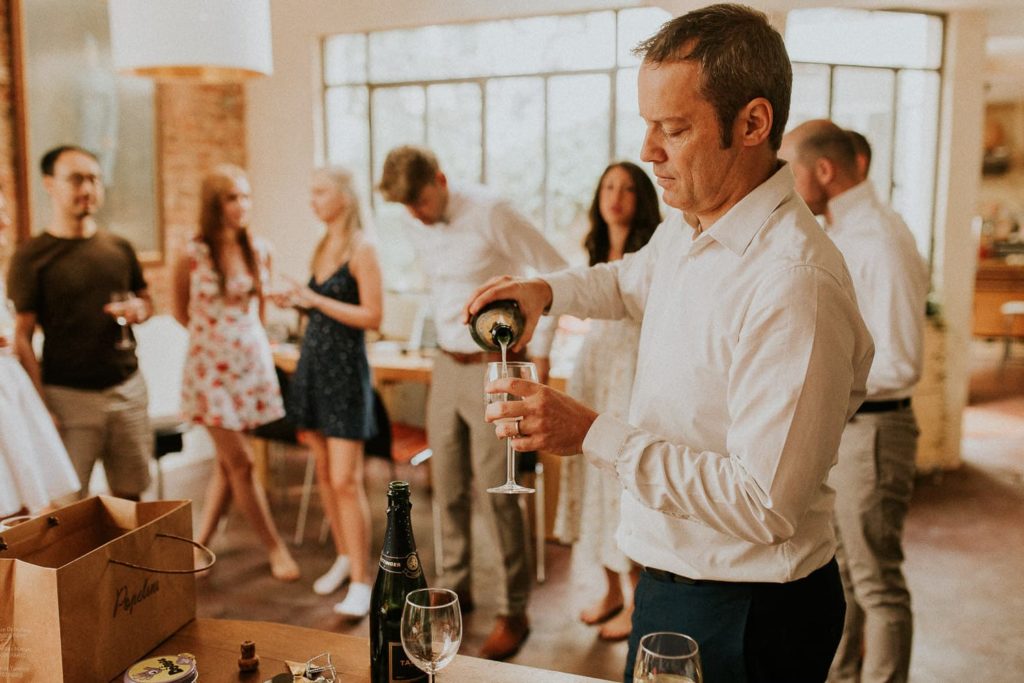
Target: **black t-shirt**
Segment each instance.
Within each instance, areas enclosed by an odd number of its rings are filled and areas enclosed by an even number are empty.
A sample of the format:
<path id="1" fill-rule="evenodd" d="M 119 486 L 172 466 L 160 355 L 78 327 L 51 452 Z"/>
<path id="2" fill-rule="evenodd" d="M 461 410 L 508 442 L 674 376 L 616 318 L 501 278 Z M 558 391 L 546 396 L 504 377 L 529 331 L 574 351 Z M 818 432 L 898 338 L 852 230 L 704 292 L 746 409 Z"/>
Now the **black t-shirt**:
<path id="1" fill-rule="evenodd" d="M 19 312 L 35 312 L 45 335 L 42 362 L 42 375 L 44 384 L 91 390 L 104 389 L 123 382 L 137 370 L 138 365 L 134 350 L 118 350 L 116 346 L 120 333 L 116 320 L 102 310 L 115 290 L 138 292 L 147 289 L 142 270 L 131 243 L 104 230 L 99 230 L 89 238 L 60 238 L 45 232 L 20 245 L 14 255 L 8 275 L 8 293 Z"/>

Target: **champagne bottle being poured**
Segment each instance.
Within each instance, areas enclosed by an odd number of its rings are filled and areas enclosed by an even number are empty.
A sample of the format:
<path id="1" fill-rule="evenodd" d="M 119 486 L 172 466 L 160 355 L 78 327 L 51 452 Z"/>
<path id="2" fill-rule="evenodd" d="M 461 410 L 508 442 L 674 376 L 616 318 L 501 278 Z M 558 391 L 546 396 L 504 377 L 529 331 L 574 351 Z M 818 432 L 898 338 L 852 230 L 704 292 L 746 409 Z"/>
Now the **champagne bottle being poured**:
<path id="1" fill-rule="evenodd" d="M 525 319 L 516 301 L 507 299 L 494 301 L 481 308 L 470 320 L 469 324 L 472 337 L 478 346 L 487 351 L 501 351 L 515 345 L 521 336 L 525 326 Z"/>

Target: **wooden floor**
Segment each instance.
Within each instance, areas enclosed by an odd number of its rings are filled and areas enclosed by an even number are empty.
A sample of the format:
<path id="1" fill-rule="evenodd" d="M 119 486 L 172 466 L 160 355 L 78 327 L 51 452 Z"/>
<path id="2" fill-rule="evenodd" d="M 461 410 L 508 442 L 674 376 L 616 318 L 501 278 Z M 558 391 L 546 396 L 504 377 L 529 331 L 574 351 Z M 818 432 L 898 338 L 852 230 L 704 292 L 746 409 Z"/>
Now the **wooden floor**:
<path id="1" fill-rule="evenodd" d="M 964 466 L 957 471 L 919 478 L 906 529 L 906 572 L 913 596 L 916 625 L 911 680 L 921 683 L 959 683 L 966 680 L 994 683 L 1021 681 L 1024 667 L 1024 363 L 1000 364 L 1001 346 L 976 344 L 972 404 L 965 415 Z M 275 621 L 365 635 L 368 622 L 345 623 L 332 614 L 331 605 L 345 593 L 326 599 L 312 594 L 311 582 L 333 562 L 331 546 L 317 543 L 321 515 L 314 509 L 303 543 L 295 552 L 305 574 L 297 584 L 282 584 L 270 579 L 264 555 L 242 519 L 234 516 L 214 544 L 220 561 L 209 576 L 200 580 L 199 614 L 203 616 Z M 576 618 L 581 607 L 601 590 L 602 582 L 594 567 L 572 567 L 570 549 L 548 543 L 547 583 L 535 587 L 529 611 L 533 633 L 513 662 L 621 681 L 626 645 L 604 643 Z M 462 653 L 475 654 L 490 629 L 495 608 L 487 587 L 499 579 L 490 531 L 481 525 L 474 529 L 477 545 L 474 593 L 479 607 L 466 621 Z M 430 507 L 422 470 L 399 471 L 413 483 L 414 526 L 421 557 L 429 572 L 433 569 Z M 369 462 L 369 493 L 373 514 L 373 548 L 376 553 L 383 539 L 385 488 L 390 475 L 385 462 Z M 288 537 L 293 530 L 297 504 L 281 497 L 274 505 L 276 518 Z M 298 483 L 303 465 L 301 453 L 286 457 L 285 480 Z M 198 499 L 202 474 L 197 471 L 194 496 Z M 295 652 L 294 659 L 307 658 L 318 653 Z"/>

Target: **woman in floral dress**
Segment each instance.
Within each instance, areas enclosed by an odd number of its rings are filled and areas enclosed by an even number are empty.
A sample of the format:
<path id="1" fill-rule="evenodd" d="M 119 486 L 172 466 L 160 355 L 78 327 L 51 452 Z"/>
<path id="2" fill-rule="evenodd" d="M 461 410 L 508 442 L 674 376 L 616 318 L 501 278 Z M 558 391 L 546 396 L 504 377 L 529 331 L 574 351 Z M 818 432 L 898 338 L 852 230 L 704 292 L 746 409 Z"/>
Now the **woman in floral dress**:
<path id="1" fill-rule="evenodd" d="M 619 521 L 621 486 L 616 478 L 584 462 L 582 454 L 563 461 L 560 492 L 555 532 L 562 541 L 575 542 L 574 553 L 588 565 L 598 565 L 603 568 L 607 585 L 606 592 L 578 616 L 587 625 L 603 624 L 598 634 L 602 639 L 614 641 L 626 639 L 631 631 L 632 603 L 622 589 L 622 579 L 628 576 L 632 589 L 637 585 L 639 570 L 618 547 L 615 536 Z M 647 243 L 661 220 L 656 190 L 643 170 L 630 162 L 617 162 L 607 167 L 600 179 L 590 210 L 591 229 L 585 242 L 591 265 L 621 259 L 625 254 L 639 250 Z M 639 325 L 629 320 L 590 320 L 588 331 L 567 387 L 569 393 L 596 411 L 624 418 L 628 416 L 640 331 Z"/>
<path id="2" fill-rule="evenodd" d="M 216 466 L 208 487 L 198 541 L 207 545 L 232 500 L 241 509 L 268 551 L 272 576 L 285 582 L 299 579 L 299 569 L 275 527 L 262 487 L 255 481 L 252 452 L 245 431 L 283 417 L 284 411 L 269 344 L 262 325 L 263 291 L 269 276 L 269 250 L 265 244 L 249 235 L 250 187 L 244 172 L 236 166 L 219 166 L 202 181 L 199 232 L 174 265 L 174 316 L 189 329 L 190 340 L 183 381 L 183 412 L 186 419 L 206 427 L 216 447 Z"/>

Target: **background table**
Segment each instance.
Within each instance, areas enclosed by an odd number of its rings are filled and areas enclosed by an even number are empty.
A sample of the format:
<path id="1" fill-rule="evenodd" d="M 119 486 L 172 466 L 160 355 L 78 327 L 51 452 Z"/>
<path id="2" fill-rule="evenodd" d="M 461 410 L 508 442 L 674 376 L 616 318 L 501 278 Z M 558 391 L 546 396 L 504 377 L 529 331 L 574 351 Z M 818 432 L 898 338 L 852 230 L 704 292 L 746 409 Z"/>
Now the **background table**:
<path id="1" fill-rule="evenodd" d="M 338 681 L 358 683 L 369 682 L 369 640 L 364 638 L 282 624 L 200 618 L 188 624 L 152 651 L 147 657 L 188 652 L 196 656 L 201 682 L 241 681 L 248 683 L 260 683 L 287 671 L 284 661 L 305 661 L 324 652 L 330 653 L 338 674 Z M 521 683 L 531 681 L 550 683 L 600 683 L 598 679 L 457 655 L 453 662 L 437 676 L 438 683 L 476 681 L 491 683 Z M 252 639 L 260 659 L 260 668 L 256 672 L 240 674 L 237 664 L 241 642 Z M 121 683 L 119 677 L 110 683 Z"/>

